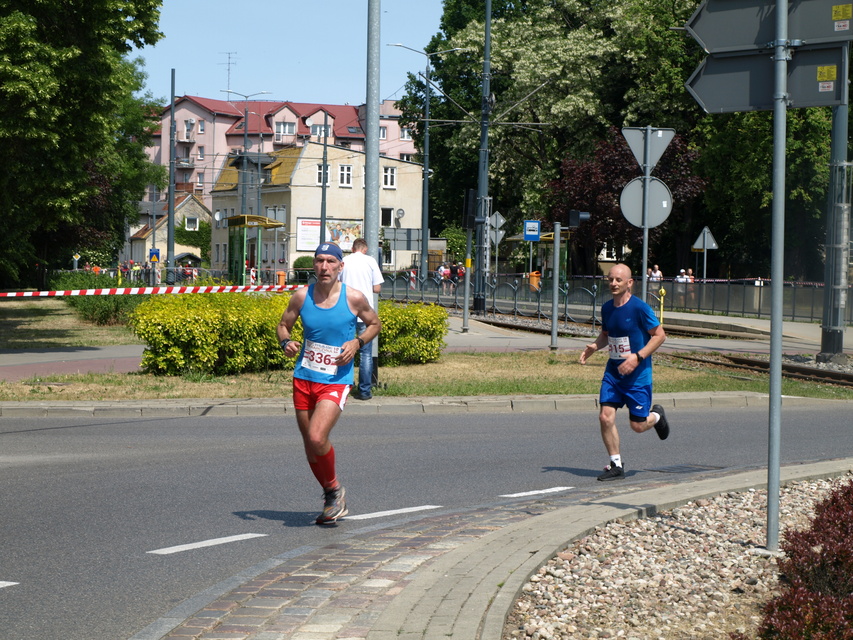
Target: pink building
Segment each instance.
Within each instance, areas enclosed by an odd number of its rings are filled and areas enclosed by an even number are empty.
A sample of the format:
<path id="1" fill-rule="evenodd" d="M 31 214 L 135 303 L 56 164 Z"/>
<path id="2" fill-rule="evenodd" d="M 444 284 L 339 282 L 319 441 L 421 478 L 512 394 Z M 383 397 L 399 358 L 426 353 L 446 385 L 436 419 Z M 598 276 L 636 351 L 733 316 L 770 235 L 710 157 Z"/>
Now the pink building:
<path id="1" fill-rule="evenodd" d="M 211 191 L 228 159 L 243 148 L 246 135 L 251 150 L 268 153 L 295 146 L 302 146 L 307 142 L 323 143 L 326 134 L 328 145 L 365 151 L 365 106 L 330 105 L 263 100 L 224 100 L 190 96 L 176 98 L 175 111 L 176 164 L 176 192 L 194 193 L 208 208 L 212 209 Z M 414 160 L 416 151 L 410 130 L 399 126 L 400 111 L 394 107 L 394 101 L 386 99 L 380 107 L 380 156 L 407 161 Z M 161 113 L 161 129 L 152 146 L 147 149 L 150 161 L 165 166 L 170 164 L 170 137 L 171 109 L 168 105 Z M 164 200 L 165 193 L 156 194 L 153 189 L 147 194 L 146 201 Z M 324 131 L 324 122 L 328 122 L 328 130 Z M 243 118 L 248 109 L 248 119 Z"/>

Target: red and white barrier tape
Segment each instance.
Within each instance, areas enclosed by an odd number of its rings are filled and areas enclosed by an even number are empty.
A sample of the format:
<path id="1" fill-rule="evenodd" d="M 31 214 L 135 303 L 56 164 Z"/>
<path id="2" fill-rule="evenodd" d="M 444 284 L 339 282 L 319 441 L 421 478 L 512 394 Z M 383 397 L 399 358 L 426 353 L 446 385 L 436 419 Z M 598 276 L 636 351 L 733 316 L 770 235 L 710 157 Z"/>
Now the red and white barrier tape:
<path id="1" fill-rule="evenodd" d="M 223 285 L 219 286 L 179 286 L 116 288 L 54 291 L 34 291 L 0 292 L 0 298 L 45 297 L 80 296 L 123 295 L 152 294 L 218 293 L 240 293 L 269 291 L 273 292 L 290 291 L 298 289 L 306 285 L 266 285 L 254 286 Z"/>

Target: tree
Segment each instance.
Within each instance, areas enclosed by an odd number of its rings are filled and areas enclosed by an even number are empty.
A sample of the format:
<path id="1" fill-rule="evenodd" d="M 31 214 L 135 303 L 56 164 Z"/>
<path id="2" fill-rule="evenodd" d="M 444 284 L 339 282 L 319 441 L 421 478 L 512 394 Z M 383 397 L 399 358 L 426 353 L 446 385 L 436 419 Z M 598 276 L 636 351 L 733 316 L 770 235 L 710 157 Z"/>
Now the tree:
<path id="1" fill-rule="evenodd" d="M 4 234 L 0 238 L 0 285 L 32 283 L 34 263 L 64 264 L 79 242 L 102 246 L 115 244 L 129 216 L 135 215 L 131 202 L 141 198 L 145 184 L 158 181 L 158 172 L 149 167 L 143 151 L 154 124 L 153 111 L 147 111 L 146 100 L 132 97 L 142 86 L 142 75 L 136 65 L 122 58 L 132 47 L 155 43 L 162 35 L 157 30 L 160 0 L 7 0 L 0 9 L 0 158 L 4 170 L 0 175 L 0 208 L 5 216 Z"/>
<path id="2" fill-rule="evenodd" d="M 201 259 L 205 264 L 210 265 L 211 237 L 211 225 L 203 220 L 199 220 L 197 229 L 193 230 L 189 230 L 182 226 L 175 226 L 175 239 L 176 243 L 186 246 L 190 246 L 199 249 Z"/>

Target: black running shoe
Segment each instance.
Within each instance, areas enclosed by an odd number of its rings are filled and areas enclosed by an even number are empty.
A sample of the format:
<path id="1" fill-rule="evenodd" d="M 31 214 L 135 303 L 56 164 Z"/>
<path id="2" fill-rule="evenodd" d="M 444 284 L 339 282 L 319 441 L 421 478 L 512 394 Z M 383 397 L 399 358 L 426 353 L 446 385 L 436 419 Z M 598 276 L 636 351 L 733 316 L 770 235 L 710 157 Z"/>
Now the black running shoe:
<path id="1" fill-rule="evenodd" d="M 337 488 L 327 489 L 324 492 L 324 509 L 322 514 L 320 514 L 316 520 L 316 524 L 334 524 L 338 519 L 343 517 L 348 514 L 345 498 L 345 488 L 340 484 Z"/>
<path id="2" fill-rule="evenodd" d="M 598 481 L 608 481 L 620 479 L 624 479 L 625 475 L 624 466 L 617 466 L 611 462 L 604 470 L 602 474 L 597 477 Z"/>
<path id="3" fill-rule="evenodd" d="M 652 405 L 652 411 L 659 414 L 660 418 L 655 424 L 654 427 L 658 435 L 661 440 L 666 440 L 670 434 L 670 430 L 663 407 L 658 404 Z"/>

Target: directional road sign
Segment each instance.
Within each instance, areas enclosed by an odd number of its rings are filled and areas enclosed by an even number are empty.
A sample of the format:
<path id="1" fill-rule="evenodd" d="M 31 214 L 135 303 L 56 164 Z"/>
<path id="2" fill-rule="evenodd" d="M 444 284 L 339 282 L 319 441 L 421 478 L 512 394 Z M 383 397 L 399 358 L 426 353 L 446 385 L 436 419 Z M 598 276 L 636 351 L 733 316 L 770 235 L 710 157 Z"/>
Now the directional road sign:
<path id="1" fill-rule="evenodd" d="M 774 61 L 770 50 L 745 53 L 738 55 L 716 55 L 705 58 L 687 82 L 687 89 L 707 113 L 722 113 L 773 109 L 775 88 Z M 844 90 L 848 61 L 842 45 L 822 45 L 811 48 L 802 47 L 795 50 L 792 58 L 788 63 L 788 89 L 791 108 L 822 106 L 832 106 L 843 104 L 846 97 Z"/>
<path id="2" fill-rule="evenodd" d="M 652 176 L 649 180 L 649 205 L 647 214 L 646 227 L 652 228 L 662 224 L 668 217 L 672 209 L 672 197 L 669 189 L 664 182 Z M 638 177 L 629 182 L 623 190 L 620 197 L 620 206 L 624 216 L 628 222 L 637 227 L 643 228 L 643 187 L 644 177 Z"/>
<path id="3" fill-rule="evenodd" d="M 765 0 L 704 0 L 686 24 L 686 29 L 708 53 L 718 53 L 771 48 L 776 38 L 776 3 Z M 788 5 L 788 38 L 809 46 L 822 43 L 839 43 L 853 38 L 853 4 L 844 0 L 791 0 Z"/>
<path id="4" fill-rule="evenodd" d="M 644 167 L 645 144 L 645 139 L 647 131 L 651 131 L 650 142 L 649 171 L 653 170 L 676 133 L 674 129 L 646 128 L 623 127 L 622 133 L 628 144 L 635 158 L 641 167 Z"/>

